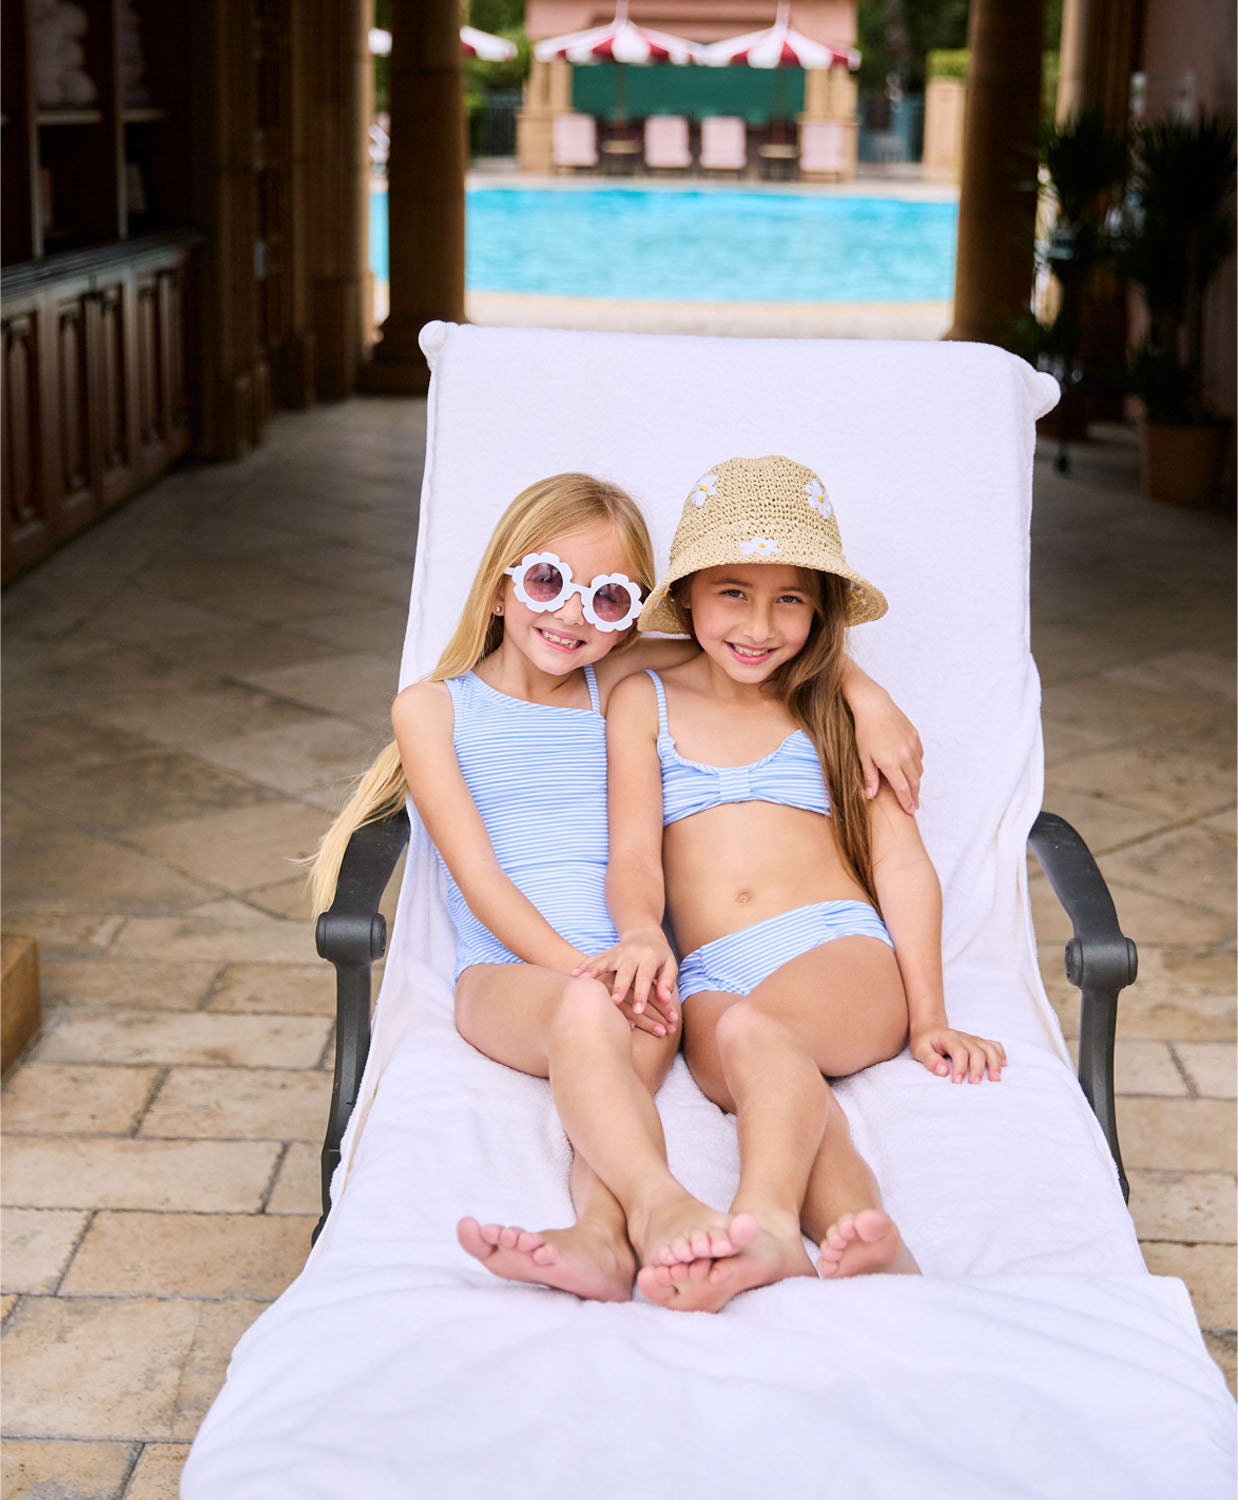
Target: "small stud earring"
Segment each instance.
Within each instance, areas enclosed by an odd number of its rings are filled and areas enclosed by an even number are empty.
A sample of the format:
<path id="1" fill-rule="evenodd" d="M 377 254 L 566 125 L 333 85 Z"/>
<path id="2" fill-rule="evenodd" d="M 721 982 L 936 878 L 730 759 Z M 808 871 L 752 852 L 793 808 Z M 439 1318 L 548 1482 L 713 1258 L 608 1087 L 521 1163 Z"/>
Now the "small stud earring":
<path id="1" fill-rule="evenodd" d="M 500 604 L 494 607 L 493 613 L 497 616 L 501 616 L 503 613 L 503 606 Z"/>

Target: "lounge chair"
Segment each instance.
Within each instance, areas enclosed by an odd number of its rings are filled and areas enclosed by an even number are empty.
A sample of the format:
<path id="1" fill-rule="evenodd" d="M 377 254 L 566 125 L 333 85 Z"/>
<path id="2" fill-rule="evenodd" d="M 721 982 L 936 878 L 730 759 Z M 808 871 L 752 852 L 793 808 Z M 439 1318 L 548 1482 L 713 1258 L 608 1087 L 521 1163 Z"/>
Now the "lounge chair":
<path id="1" fill-rule="evenodd" d="M 747 131 L 745 122 L 741 117 L 725 116 L 707 116 L 701 120 L 699 164 L 703 170 L 745 172 L 747 165 Z"/>
<path id="2" fill-rule="evenodd" d="M 552 139 L 553 159 L 556 167 L 571 169 L 596 167 L 598 160 L 596 137 L 596 125 L 592 116 L 577 114 L 563 114 L 554 117 Z"/>
<path id="3" fill-rule="evenodd" d="M 807 120 L 800 123 L 799 138 L 799 166 L 801 174 L 841 177 L 846 169 L 846 128 L 842 122 L 833 120 Z"/>
<path id="4" fill-rule="evenodd" d="M 646 168 L 652 170 L 670 169 L 685 170 L 692 167 L 692 155 L 689 142 L 688 119 L 683 116 L 655 116 L 646 119 L 644 130 L 644 158 Z"/>
<path id="5" fill-rule="evenodd" d="M 661 562 L 688 487 L 720 457 L 785 451 L 820 471 L 842 516 L 849 557 L 888 594 L 889 615 L 853 633 L 854 653 L 912 715 L 927 746 L 921 827 L 943 883 L 946 990 L 955 1025 L 1002 1039 L 1010 1060 L 1002 1082 L 952 1088 L 905 1055 L 837 1083 L 838 1094 L 924 1276 L 790 1281 L 741 1296 L 716 1316 L 593 1302 L 496 1280 L 455 1244 L 460 1214 L 541 1227 L 569 1221 L 568 1150 L 545 1083 L 491 1063 L 458 1037 L 451 1015 L 453 932 L 425 832 L 414 825 L 373 1030 L 369 1032 L 369 964 L 384 948 L 378 897 L 410 832 L 404 812 L 356 835 L 319 943 L 340 969 L 339 1054 L 326 1166 L 333 1171 L 331 1208 L 303 1273 L 243 1336 L 182 1474 L 182 1500 L 373 1500 L 675 1496 L 963 1500 L 1103 1496 L 1120 1500 L 1233 1500 L 1234 1407 L 1179 1281 L 1147 1274 L 1123 1194 L 1112 1101 L 1113 1024 L 1119 990 L 1133 978 L 1133 953 L 1084 843 L 1062 820 L 1043 815 L 1039 685 L 1028 643 L 1028 537 L 1035 419 L 1057 400 L 1052 379 L 986 345 L 659 337 L 428 325 L 421 338 L 433 369 L 417 558 L 400 682 L 425 674 L 441 652 L 492 524 L 513 493 L 544 474 L 578 467 L 623 483 L 646 507 Z M 702 1097 L 679 1059 L 659 1096 L 673 1166 L 695 1193 L 725 1204 L 737 1178 L 735 1124 Z M 1028 836 L 1076 924 L 1067 967 L 1082 990 L 1081 1089 L 1039 975 L 1028 903 Z"/>

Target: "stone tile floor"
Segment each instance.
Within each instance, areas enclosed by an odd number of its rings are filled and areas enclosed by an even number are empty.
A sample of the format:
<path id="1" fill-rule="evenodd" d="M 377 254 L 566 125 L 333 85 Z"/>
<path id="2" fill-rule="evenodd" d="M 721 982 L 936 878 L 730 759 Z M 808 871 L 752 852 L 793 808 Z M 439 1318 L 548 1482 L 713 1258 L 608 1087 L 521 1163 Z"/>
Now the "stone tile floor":
<path id="1" fill-rule="evenodd" d="M 4 1087 L 4 1499 L 147 1500 L 173 1496 L 180 1465 L 241 1332 L 299 1271 L 317 1209 L 317 1152 L 329 1098 L 333 1010 L 330 974 L 315 958 L 296 857 L 310 853 L 342 786 L 383 740 L 403 632 L 423 442 L 423 402 L 364 399 L 276 419 L 267 446 L 238 465 L 181 469 L 9 590 L 4 601 L 4 883 L 6 927 L 38 939 L 45 1010 L 43 1032 Z M 1235 1378 L 1234 772 L 1233 519 L 1160 507 L 1140 497 L 1130 436 L 1113 428 L 1077 454 L 1068 479 L 1038 458 L 1033 573 L 1033 641 L 1045 682 L 1048 805 L 1077 824 L 1098 854 L 1126 929 L 1141 944 L 1141 980 L 1122 1002 L 1117 1061 L 1119 1117 L 1136 1221 L 1150 1269 L 1186 1279 L 1215 1358 Z M 1070 1035 L 1075 1005 L 1060 973 L 1065 924 L 1039 875 L 1032 881 L 1047 984 Z"/>

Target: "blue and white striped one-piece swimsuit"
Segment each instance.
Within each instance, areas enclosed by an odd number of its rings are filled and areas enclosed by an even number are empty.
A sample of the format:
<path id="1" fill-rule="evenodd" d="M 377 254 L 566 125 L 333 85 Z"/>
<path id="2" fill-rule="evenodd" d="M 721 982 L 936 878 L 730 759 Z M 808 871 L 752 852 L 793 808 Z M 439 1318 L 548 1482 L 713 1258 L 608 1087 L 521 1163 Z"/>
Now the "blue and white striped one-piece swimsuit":
<path id="1" fill-rule="evenodd" d="M 503 694 L 471 672 L 446 682 L 454 707 L 453 741 L 463 776 L 489 834 L 499 865 L 557 932 L 586 955 L 604 951 L 618 941 L 605 901 L 605 878 L 609 847 L 606 796 L 605 726 L 592 666 L 584 667 L 592 707 L 586 710 L 532 703 Z M 521 963 L 472 913 L 451 874 L 447 871 L 448 905 L 457 930 L 456 976 L 475 963 Z"/>
<path id="2" fill-rule="evenodd" d="M 858 936 L 875 938 L 893 947 L 887 929 L 875 909 L 866 902 L 842 900 L 817 903 L 780 913 L 701 946 L 681 961 L 678 977 L 681 1001 L 702 990 L 746 995 L 791 959 L 836 938 Z M 829 815 L 830 805 L 819 758 L 811 741 L 800 729 L 793 732 L 770 755 L 743 767 L 717 767 L 689 760 L 680 754 L 670 732 L 664 686 L 656 673 L 647 669 L 657 694 L 659 718 L 658 750 L 662 769 L 664 826 L 720 805 L 743 801 L 771 802 Z"/>

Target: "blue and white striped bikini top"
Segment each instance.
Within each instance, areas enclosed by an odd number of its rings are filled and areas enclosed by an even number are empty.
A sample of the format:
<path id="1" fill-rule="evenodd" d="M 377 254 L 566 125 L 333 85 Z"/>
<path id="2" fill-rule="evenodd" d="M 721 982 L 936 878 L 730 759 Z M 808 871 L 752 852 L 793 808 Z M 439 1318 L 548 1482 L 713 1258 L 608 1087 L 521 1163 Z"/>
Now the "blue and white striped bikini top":
<path id="1" fill-rule="evenodd" d="M 609 851 L 607 814 L 605 725 L 592 666 L 583 667 L 592 706 L 589 710 L 533 703 L 502 693 L 471 672 L 446 682 L 454 704 L 453 740 L 463 776 L 489 835 L 500 867 L 507 872 L 531 865 L 607 862 Z"/>
<path id="2" fill-rule="evenodd" d="M 679 753 L 669 729 L 664 686 L 655 671 L 646 669 L 654 684 L 658 701 L 659 723 L 658 748 L 662 770 L 664 826 L 716 806 L 743 801 L 762 801 L 830 815 L 830 805 L 820 759 L 807 734 L 795 729 L 772 753 L 751 764 L 733 767 L 712 766 L 687 759 Z"/>

